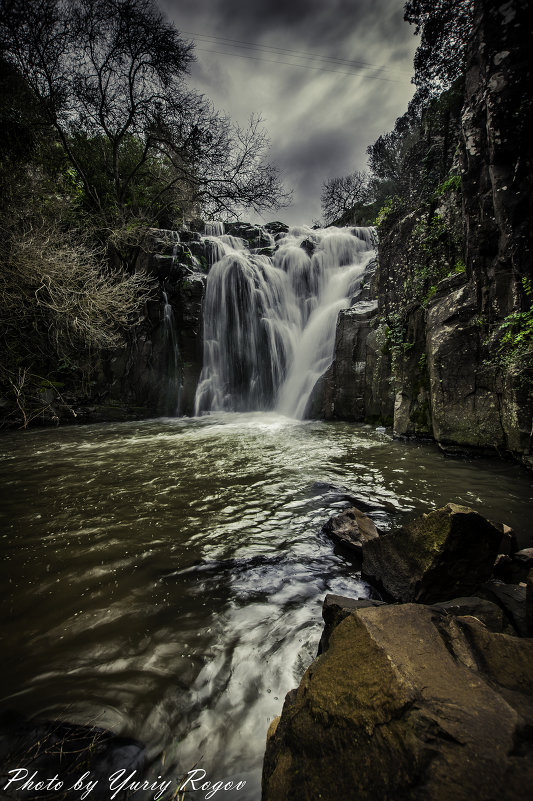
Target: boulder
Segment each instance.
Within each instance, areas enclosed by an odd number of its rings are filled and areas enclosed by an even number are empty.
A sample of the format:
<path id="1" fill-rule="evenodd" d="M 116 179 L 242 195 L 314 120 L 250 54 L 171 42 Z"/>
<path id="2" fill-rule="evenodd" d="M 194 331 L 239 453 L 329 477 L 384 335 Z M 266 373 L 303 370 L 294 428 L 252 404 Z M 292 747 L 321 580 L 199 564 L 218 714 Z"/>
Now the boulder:
<path id="1" fill-rule="evenodd" d="M 360 510 L 354 506 L 337 515 L 333 516 L 323 527 L 322 532 L 336 541 L 361 555 L 363 550 L 363 544 L 378 538 L 379 534 L 372 520 L 368 517 Z"/>
<path id="2" fill-rule="evenodd" d="M 533 548 L 528 548 L 517 552 L 511 556 L 503 554 L 499 554 L 495 563 L 493 574 L 495 578 L 499 579 L 507 583 L 517 584 L 526 580 L 529 571 L 533 565 Z"/>
<path id="3" fill-rule="evenodd" d="M 518 551 L 518 545 L 516 535 L 512 528 L 505 524 L 490 521 L 502 531 L 502 540 L 500 546 L 500 553 L 502 554 L 511 555 Z"/>
<path id="4" fill-rule="evenodd" d="M 529 634 L 533 634 L 533 569 L 531 569 L 528 574 L 526 582 L 526 623 Z"/>
<path id="5" fill-rule="evenodd" d="M 440 603 L 432 606 L 432 608 L 441 613 L 457 616 L 467 616 L 474 617 L 486 626 L 490 631 L 499 632 L 514 633 L 513 628 L 509 624 L 502 608 L 497 604 L 489 600 L 473 596 L 474 597 L 462 597 Z"/>
<path id="6" fill-rule="evenodd" d="M 476 589 L 491 576 L 495 560 L 499 550 L 502 533 L 499 528 L 471 509 L 453 504 L 449 504 L 443 508 L 422 516 L 404 527 L 400 531 L 374 539 L 364 544 L 362 571 L 363 577 L 383 590 L 394 599 L 406 602 L 432 603 L 475 594 Z"/>
<path id="7" fill-rule="evenodd" d="M 375 599 L 353 599 L 348 597 L 331 594 L 327 594 L 324 600 L 322 608 L 322 615 L 324 622 L 324 627 L 319 644 L 318 651 L 318 655 L 327 650 L 329 643 L 329 639 L 334 628 L 351 613 L 356 610 L 385 604 L 385 602 Z"/>
<path id="8" fill-rule="evenodd" d="M 512 557 L 514 562 L 518 564 L 522 565 L 527 569 L 527 573 L 533 566 L 533 548 L 529 547 L 515 552 Z"/>
<path id="9" fill-rule="evenodd" d="M 360 801 L 450 801 L 523 800 L 525 789 L 533 784 L 533 743 L 529 733 L 533 724 L 533 641 L 491 632 L 475 618 L 447 616 L 419 604 L 358 609 L 349 614 L 332 632 L 328 650 L 313 662 L 299 685 L 286 699 L 281 718 L 271 729 L 264 760 L 262 801 L 337 801 L 351 798 Z"/>
<path id="10" fill-rule="evenodd" d="M 527 636 L 528 632 L 528 627 L 526 621 L 526 586 L 524 583 L 518 584 L 507 584 L 497 580 L 491 579 L 480 587 L 478 593 L 484 597 L 496 603 L 502 608 L 517 632 L 523 636 Z"/>
<path id="11" fill-rule="evenodd" d="M 289 226 L 283 222 L 277 221 L 273 221 L 264 225 L 264 228 L 274 235 L 279 234 L 286 234 L 289 230 Z"/>

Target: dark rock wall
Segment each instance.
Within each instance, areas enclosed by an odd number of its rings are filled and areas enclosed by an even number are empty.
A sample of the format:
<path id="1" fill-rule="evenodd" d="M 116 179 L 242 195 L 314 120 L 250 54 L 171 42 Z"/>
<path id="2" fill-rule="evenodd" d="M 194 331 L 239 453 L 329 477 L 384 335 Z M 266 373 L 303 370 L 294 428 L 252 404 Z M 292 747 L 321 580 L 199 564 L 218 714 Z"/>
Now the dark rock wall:
<path id="1" fill-rule="evenodd" d="M 137 269 L 145 271 L 154 280 L 152 299 L 147 304 L 143 318 L 132 334 L 128 346 L 104 358 L 95 392 L 97 399 L 92 412 L 87 415 L 89 419 L 106 419 L 106 413 L 112 405 L 117 409 L 115 416 L 142 417 L 162 415 L 193 414 L 195 391 L 202 365 L 202 303 L 205 290 L 208 254 L 199 234 L 184 230 L 176 232 L 153 229 L 145 241 L 137 260 Z M 172 310 L 172 337 L 165 319 L 165 297 Z M 174 345 L 177 344 L 178 356 L 174 355 Z"/>
<path id="2" fill-rule="evenodd" d="M 531 307 L 522 279 L 533 277 L 532 236 L 532 161 L 533 135 L 529 27 L 526 21 L 528 0 L 489 4 L 476 2 L 475 28 L 465 78 L 437 102 L 426 116 L 422 131 L 428 158 L 437 164 L 427 171 L 443 182 L 422 200 L 395 205 L 380 228 L 379 261 L 372 294 L 380 302 L 376 313 L 363 318 L 350 310 L 340 314 L 334 363 L 314 393 L 309 411 L 324 417 L 392 422 L 397 435 L 434 437 L 446 450 L 478 449 L 493 452 L 510 452 L 528 464 L 532 464 L 533 359 L 531 351 L 505 365 L 498 363 L 498 327 L 507 315 Z"/>

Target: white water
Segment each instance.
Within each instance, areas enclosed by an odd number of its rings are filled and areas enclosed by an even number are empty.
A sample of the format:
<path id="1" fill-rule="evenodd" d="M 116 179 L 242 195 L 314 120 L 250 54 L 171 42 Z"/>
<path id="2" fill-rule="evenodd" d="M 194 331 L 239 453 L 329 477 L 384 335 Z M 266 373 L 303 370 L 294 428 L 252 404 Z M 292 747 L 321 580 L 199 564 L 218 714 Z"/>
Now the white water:
<path id="1" fill-rule="evenodd" d="M 373 229 L 361 228 L 313 230 L 307 227 L 293 228 L 279 240 L 273 259 L 247 250 L 245 241 L 225 234 L 222 228 L 210 223 L 206 235 L 214 261 L 208 277 L 204 313 L 204 360 L 195 402 L 195 412 L 275 409 L 288 416 L 302 418 L 314 386 L 333 360 L 336 324 L 339 311 L 348 306 L 367 264 L 375 256 Z M 314 248 L 311 258 L 301 245 L 307 241 Z"/>

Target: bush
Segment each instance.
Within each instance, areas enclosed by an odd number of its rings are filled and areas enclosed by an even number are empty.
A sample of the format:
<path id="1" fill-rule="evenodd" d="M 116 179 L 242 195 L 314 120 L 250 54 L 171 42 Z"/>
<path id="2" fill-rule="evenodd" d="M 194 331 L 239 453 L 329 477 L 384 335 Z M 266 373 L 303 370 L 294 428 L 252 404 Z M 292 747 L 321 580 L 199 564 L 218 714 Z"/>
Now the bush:
<path id="1" fill-rule="evenodd" d="M 65 384 L 88 383 L 95 355 L 101 351 L 122 347 L 126 341 L 126 333 L 139 318 L 143 306 L 150 293 L 150 282 L 144 274 L 129 274 L 121 270 L 110 270 L 104 252 L 78 231 L 69 231 L 62 227 L 60 216 L 38 216 L 33 209 L 23 208 L 9 218 L 0 219 L 5 232 L 0 247 L 0 335 L 4 343 L 4 351 L 0 373 L 0 383 L 5 393 L 16 401 L 26 426 L 45 389 L 56 391 Z M 56 211 L 59 201 L 48 200 Z"/>

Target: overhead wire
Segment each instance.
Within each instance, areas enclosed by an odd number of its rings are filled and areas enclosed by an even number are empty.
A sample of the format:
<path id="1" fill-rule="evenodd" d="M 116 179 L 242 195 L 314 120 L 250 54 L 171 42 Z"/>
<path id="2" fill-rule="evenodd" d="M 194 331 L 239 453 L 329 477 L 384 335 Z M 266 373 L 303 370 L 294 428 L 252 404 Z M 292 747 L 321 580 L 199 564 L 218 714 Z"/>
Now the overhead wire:
<path id="1" fill-rule="evenodd" d="M 318 67 L 271 59 L 267 59 L 255 56 L 248 55 L 240 53 L 231 53 L 203 48 L 197 47 L 196 49 L 203 52 L 216 53 L 224 55 L 243 58 L 270 63 L 285 65 L 310 70 L 315 70 L 332 73 L 347 75 L 362 75 L 362 71 L 344 71 L 328 69 L 323 67 Z M 365 78 L 377 79 L 389 82 L 402 83 L 400 81 L 382 76 L 364 73 Z"/>
<path id="2" fill-rule="evenodd" d="M 225 55 L 231 55 L 249 59 L 300 67 L 304 69 L 310 69 L 350 75 L 360 73 L 362 69 L 368 70 L 393 72 L 393 69 L 380 65 L 374 65 L 367 62 L 324 56 L 319 54 L 271 46 L 207 34 L 203 34 L 181 30 L 182 33 L 201 39 L 201 44 L 210 44 L 231 47 L 235 46 L 259 51 L 264 50 L 266 54 L 279 55 L 287 54 L 291 57 L 328 62 L 332 65 L 356 67 L 353 71 L 331 70 L 324 66 L 316 66 L 312 64 L 301 64 L 265 58 L 239 53 L 215 50 L 200 47 L 196 48 L 205 52 L 213 52 Z M 371 77 L 392 82 L 401 82 L 397 80 L 381 75 L 372 75 L 365 73 L 366 77 Z M 394 69 L 395 75 L 402 71 Z M 404 71 L 404 75 L 410 74 Z"/>

